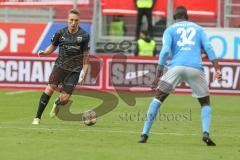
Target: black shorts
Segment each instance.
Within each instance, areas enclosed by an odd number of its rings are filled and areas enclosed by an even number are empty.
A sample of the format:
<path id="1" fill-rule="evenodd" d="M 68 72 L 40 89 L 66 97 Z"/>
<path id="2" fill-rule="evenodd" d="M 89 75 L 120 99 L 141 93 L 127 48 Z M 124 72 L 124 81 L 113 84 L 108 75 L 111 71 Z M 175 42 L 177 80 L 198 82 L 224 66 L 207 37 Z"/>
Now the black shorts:
<path id="1" fill-rule="evenodd" d="M 48 84 L 57 86 L 60 85 L 61 85 L 61 91 L 63 91 L 67 93 L 68 94 L 72 94 L 73 91 L 79 80 L 80 72 L 74 72 L 62 69 L 61 67 L 55 66 L 54 66 L 52 71 L 50 75 Z"/>

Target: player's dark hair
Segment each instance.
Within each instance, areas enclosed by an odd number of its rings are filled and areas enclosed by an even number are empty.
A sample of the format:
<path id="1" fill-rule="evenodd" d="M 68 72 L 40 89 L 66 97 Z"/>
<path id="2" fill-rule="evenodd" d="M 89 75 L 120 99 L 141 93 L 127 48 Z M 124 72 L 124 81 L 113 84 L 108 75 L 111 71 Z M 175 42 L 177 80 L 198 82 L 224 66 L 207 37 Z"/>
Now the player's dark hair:
<path id="1" fill-rule="evenodd" d="M 80 14 L 79 10 L 78 10 L 74 8 L 70 10 L 69 10 L 68 14 L 74 14 L 80 16 Z"/>
<path id="2" fill-rule="evenodd" d="M 188 18 L 187 9 L 183 6 L 178 6 L 175 11 L 174 16 L 173 15 L 174 20 L 179 19 L 183 19 L 188 20 Z"/>

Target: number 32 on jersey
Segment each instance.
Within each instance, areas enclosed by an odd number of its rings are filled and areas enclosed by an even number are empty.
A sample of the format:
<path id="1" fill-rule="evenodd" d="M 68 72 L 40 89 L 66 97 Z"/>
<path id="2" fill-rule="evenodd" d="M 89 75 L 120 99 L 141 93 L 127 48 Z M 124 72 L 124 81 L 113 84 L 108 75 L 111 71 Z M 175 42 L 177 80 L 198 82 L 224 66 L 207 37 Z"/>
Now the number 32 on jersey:
<path id="1" fill-rule="evenodd" d="M 195 45 L 195 41 L 194 43 L 193 39 L 196 34 L 196 30 L 193 28 L 178 28 L 176 32 L 178 33 L 176 34 L 180 34 L 180 40 L 177 41 L 177 45 L 180 47 L 182 47 L 186 45 Z"/>

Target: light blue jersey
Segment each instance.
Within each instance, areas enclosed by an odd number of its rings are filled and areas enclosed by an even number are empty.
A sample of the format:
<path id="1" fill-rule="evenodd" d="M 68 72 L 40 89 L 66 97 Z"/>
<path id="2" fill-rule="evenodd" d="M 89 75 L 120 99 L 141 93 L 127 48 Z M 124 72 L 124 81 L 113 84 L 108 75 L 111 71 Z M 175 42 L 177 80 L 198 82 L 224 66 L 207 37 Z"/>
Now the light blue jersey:
<path id="1" fill-rule="evenodd" d="M 214 52 L 212 45 L 210 43 L 209 39 L 208 39 L 204 30 L 202 27 L 194 23 L 186 21 L 181 21 L 183 22 L 178 22 L 172 25 L 166 29 L 163 35 L 163 46 L 159 56 L 159 59 L 158 64 L 161 65 L 165 65 L 167 59 L 169 54 L 171 55 L 170 61 L 168 65 L 169 69 L 175 66 L 186 66 L 196 68 L 201 70 L 203 69 L 202 62 L 201 53 L 201 49 L 204 49 L 207 54 L 208 58 L 211 60 L 217 59 Z"/>

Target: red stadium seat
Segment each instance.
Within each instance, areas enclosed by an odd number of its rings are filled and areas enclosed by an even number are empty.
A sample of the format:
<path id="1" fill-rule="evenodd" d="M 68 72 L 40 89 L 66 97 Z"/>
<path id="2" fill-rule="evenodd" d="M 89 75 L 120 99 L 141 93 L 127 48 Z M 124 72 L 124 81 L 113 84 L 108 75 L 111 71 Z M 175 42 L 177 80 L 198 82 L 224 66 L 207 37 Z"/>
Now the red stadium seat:
<path id="1" fill-rule="evenodd" d="M 217 18 L 218 6 L 218 0 L 174 0 L 174 8 L 181 5 L 186 7 L 188 11 L 188 14 L 192 17 L 200 17 L 213 18 Z"/>
<path id="2" fill-rule="evenodd" d="M 218 0 L 174 0 L 174 8 L 181 5 L 185 6 L 189 11 L 189 15 L 192 17 L 197 16 L 208 18 L 215 18 L 217 17 L 218 5 Z M 135 15 L 136 13 L 136 9 L 134 5 L 134 1 L 132 0 L 103 0 L 101 1 L 102 5 L 102 10 L 103 14 L 108 15 L 114 15 L 118 14 L 123 15 Z M 166 16 L 167 10 L 167 0 L 157 0 L 156 5 L 154 8 L 154 15 L 157 15 Z"/>

